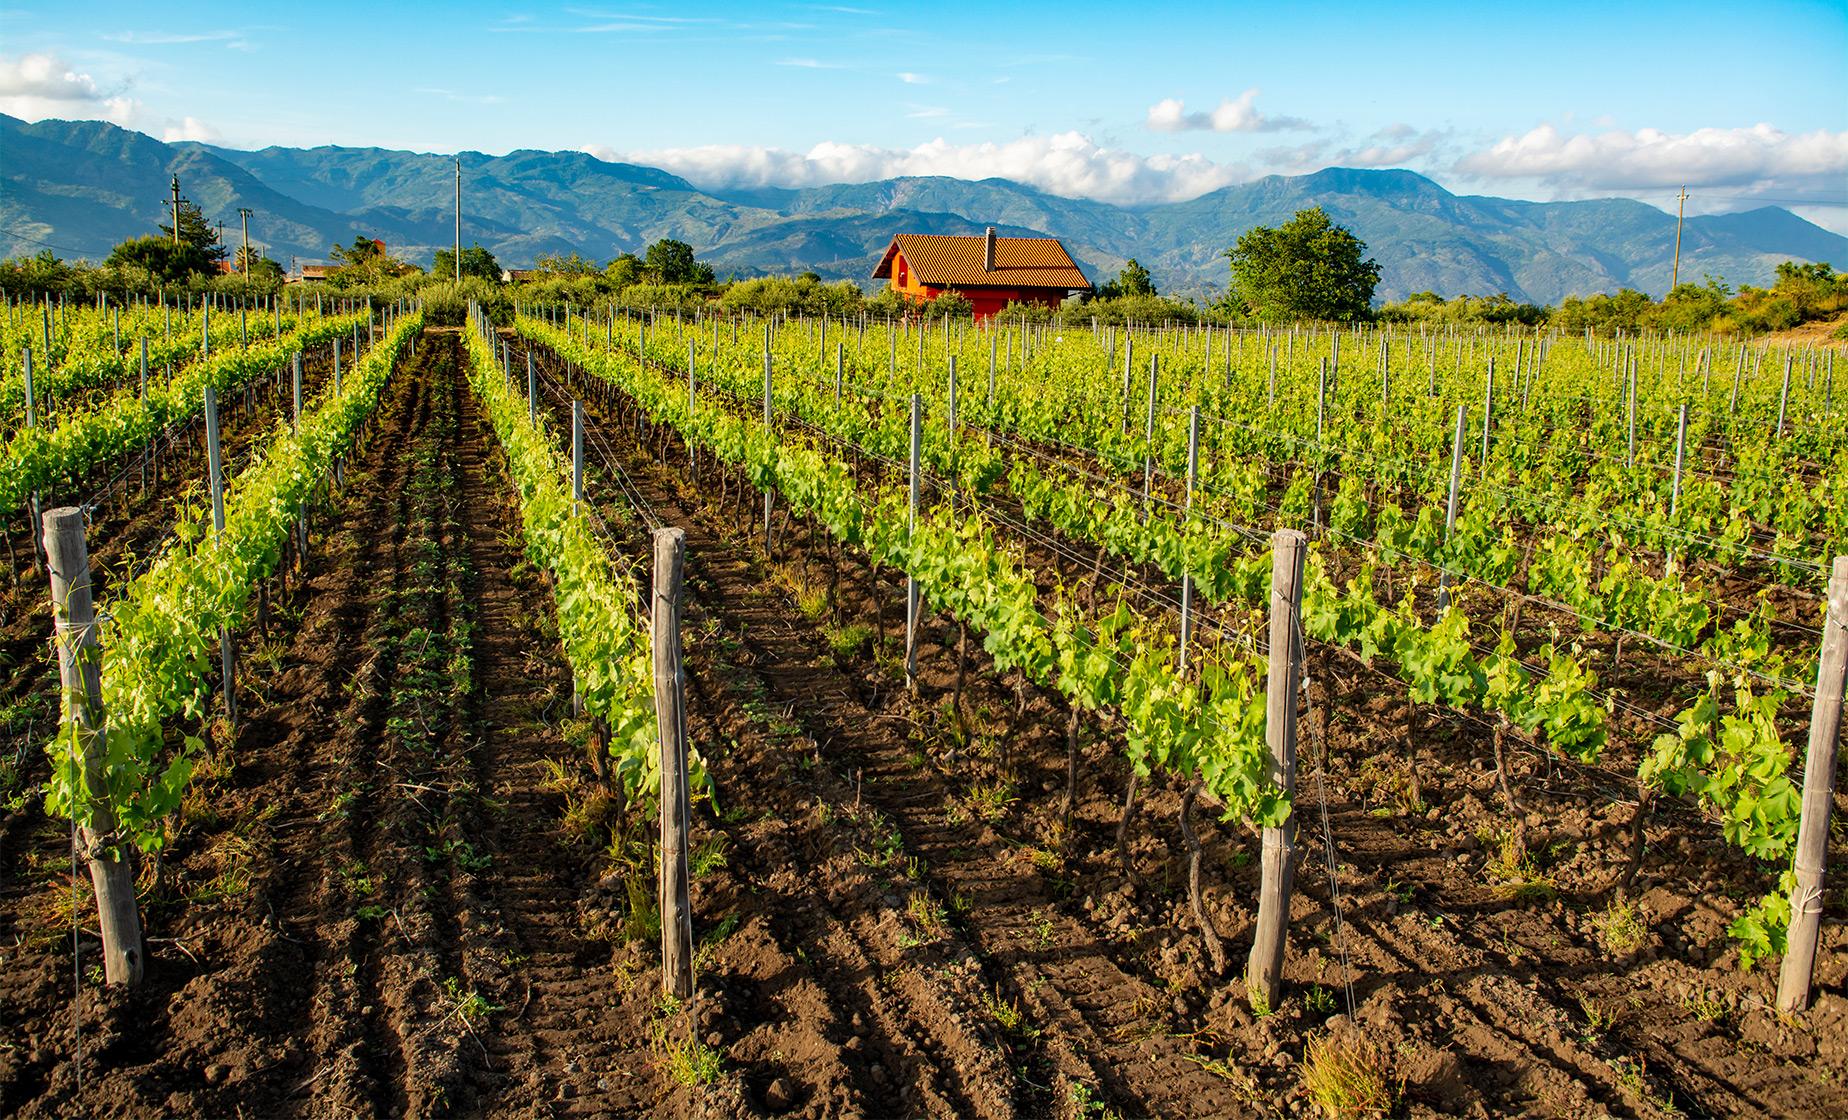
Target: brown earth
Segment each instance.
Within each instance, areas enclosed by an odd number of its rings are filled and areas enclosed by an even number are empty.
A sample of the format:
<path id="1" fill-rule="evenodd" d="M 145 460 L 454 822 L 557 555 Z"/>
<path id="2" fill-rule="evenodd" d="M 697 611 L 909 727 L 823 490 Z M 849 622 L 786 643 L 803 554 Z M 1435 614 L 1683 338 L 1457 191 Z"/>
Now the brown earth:
<path id="1" fill-rule="evenodd" d="M 954 624 L 926 618 L 917 695 L 902 686 L 902 585 L 781 518 L 771 559 L 762 548 L 760 496 L 702 459 L 695 483 L 683 449 L 614 399 L 590 399 L 590 491 L 623 552 L 640 559 L 649 520 L 687 529 L 690 730 L 718 785 L 694 826 L 698 997 L 687 1009 L 663 1004 L 658 960 L 635 854 L 651 823 L 611 802 L 591 775 L 544 579 L 526 561 L 499 452 L 455 366 L 455 334 L 435 332 L 390 390 L 381 421 L 265 635 L 248 635 L 242 682 L 247 718 L 187 804 L 185 829 L 144 909 L 152 938 L 148 986 L 124 997 L 81 975 L 74 1034 L 68 847 L 40 813 L 6 834 L 0 916 L 0 1111 L 10 1115 L 1228 1116 L 1309 1114 L 1304 1049 L 1316 1037 L 1339 1038 L 1398 1089 L 1400 1115 L 1838 1115 L 1848 1112 L 1848 959 L 1838 923 L 1826 924 L 1816 1010 L 1788 1020 L 1767 1010 L 1773 977 L 1734 969 L 1724 924 L 1762 885 L 1720 849 L 1713 826 L 1672 810 L 1657 815 L 1638 882 L 1638 944 L 1612 948 L 1609 881 L 1627 857 L 1630 810 L 1600 777 L 1521 751 L 1511 765 L 1535 864 L 1518 895 L 1495 872 L 1494 838 L 1511 825 L 1480 730 L 1465 721 L 1407 717 L 1380 677 L 1336 658 L 1312 658 L 1299 813 L 1304 827 L 1283 1006 L 1254 1017 L 1239 980 L 1255 907 L 1257 841 L 1241 826 L 1202 820 L 1207 910 L 1232 965 L 1214 976 L 1187 901 L 1177 788 L 1147 790 L 1131 831 L 1132 876 L 1117 863 L 1115 832 L 1126 771 L 1110 725 L 1083 727 L 1080 793 L 1070 833 L 1062 832 L 1066 713 L 1058 699 L 998 678 L 973 640 L 960 675 Z"/>

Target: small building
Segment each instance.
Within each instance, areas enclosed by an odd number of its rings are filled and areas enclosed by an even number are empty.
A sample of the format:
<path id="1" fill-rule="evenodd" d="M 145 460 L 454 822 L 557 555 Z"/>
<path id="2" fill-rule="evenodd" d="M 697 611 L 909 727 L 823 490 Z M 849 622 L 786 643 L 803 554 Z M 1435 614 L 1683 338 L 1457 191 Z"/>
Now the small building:
<path id="1" fill-rule="evenodd" d="M 971 302 L 976 318 L 989 318 L 1011 302 L 1055 307 L 1072 292 L 1090 292 L 1092 286 L 1058 239 L 1048 237 L 998 237 L 993 226 L 980 236 L 896 234 L 873 273 L 874 278 L 888 280 L 893 291 L 915 302 L 924 302 L 952 289 Z"/>
<path id="2" fill-rule="evenodd" d="M 317 264 L 299 264 L 294 271 L 285 276 L 285 282 L 290 284 L 301 283 L 324 283 L 339 266 L 325 263 Z"/>
<path id="3" fill-rule="evenodd" d="M 502 281 L 506 283 L 526 283 L 540 278 L 543 270 L 527 268 L 503 268 L 501 274 Z"/>

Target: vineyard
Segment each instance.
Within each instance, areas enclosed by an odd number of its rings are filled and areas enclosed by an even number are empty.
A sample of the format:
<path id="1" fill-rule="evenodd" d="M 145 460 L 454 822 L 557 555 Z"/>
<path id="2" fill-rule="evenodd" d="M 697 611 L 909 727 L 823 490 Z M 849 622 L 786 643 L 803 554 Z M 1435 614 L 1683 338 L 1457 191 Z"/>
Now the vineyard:
<path id="1" fill-rule="evenodd" d="M 1848 952 L 1835 769 L 1848 633 L 1848 427 L 1833 396 L 1834 353 L 1705 336 L 1619 336 L 1445 326 L 1230 328 L 652 314 L 576 306 L 420 307 L 294 297 L 248 305 L 14 303 L 0 314 L 0 520 L 9 571 L 0 593 L 0 1111 L 8 1115 L 1049 1117 L 1848 1114 Z"/>

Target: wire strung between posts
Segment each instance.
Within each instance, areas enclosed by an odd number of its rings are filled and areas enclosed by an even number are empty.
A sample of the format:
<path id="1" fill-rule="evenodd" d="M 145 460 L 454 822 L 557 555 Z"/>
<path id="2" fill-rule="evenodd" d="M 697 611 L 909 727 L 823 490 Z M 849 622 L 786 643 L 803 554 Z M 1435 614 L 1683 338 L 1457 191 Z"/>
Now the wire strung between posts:
<path id="1" fill-rule="evenodd" d="M 615 482 L 622 496 L 651 531 L 662 529 L 662 522 L 633 480 L 617 461 L 613 450 L 586 413 L 584 424 L 585 434 L 591 437 L 593 449 L 602 460 L 606 471 Z M 535 375 L 542 388 L 557 402 L 569 404 L 572 399 L 568 391 L 549 374 L 535 366 Z M 613 546 L 618 543 L 614 535 L 605 528 L 605 535 Z"/>
<path id="2" fill-rule="evenodd" d="M 1325 731 L 1320 737 L 1316 774 L 1320 823 L 1324 845 L 1324 857 L 1329 883 L 1330 898 L 1336 930 L 1337 949 L 1341 960 L 1344 992 L 1350 1019 L 1355 1013 L 1355 1000 L 1337 870 L 1337 854 L 1332 835 L 1325 778 L 1329 755 Z M 1299 651 L 1306 647 L 1300 612 L 1295 602 L 1289 605 L 1292 627 Z M 1311 682 L 1305 675 L 1302 686 L 1306 697 Z M 1323 711 L 1325 727 L 1327 702 L 1325 688 Z"/>

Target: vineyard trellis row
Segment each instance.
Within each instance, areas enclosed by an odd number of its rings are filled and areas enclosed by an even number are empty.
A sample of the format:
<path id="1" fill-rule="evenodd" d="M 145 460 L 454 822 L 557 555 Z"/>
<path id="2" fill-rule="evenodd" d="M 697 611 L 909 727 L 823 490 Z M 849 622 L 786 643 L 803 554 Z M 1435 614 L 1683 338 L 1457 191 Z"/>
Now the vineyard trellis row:
<path id="1" fill-rule="evenodd" d="M 1743 962 L 1783 951 L 1792 888 L 1791 863 L 1800 823 L 1798 786 L 1790 779 L 1792 756 L 1778 725 L 1810 691 L 1795 679 L 1821 670 L 1770 649 L 1775 619 L 1764 607 L 1718 629 L 1719 610 L 1703 608 L 1654 585 L 1680 587 L 1671 555 L 1668 575 L 1654 579 L 1639 571 L 1639 561 L 1616 555 L 1602 582 L 1605 595 L 1621 591 L 1655 617 L 1683 617 L 1683 640 L 1707 631 L 1698 652 L 1658 639 L 1658 646 L 1701 664 L 1696 697 L 1671 721 L 1655 721 L 1634 774 L 1642 799 L 1633 829 L 1639 832 L 1652 792 L 1691 797 L 1715 815 L 1727 841 L 1778 869 L 1776 887 L 1732 924 Z M 1412 554 L 1356 535 L 1337 498 L 1324 542 L 1313 548 L 1303 618 L 1312 638 L 1393 663 L 1414 702 L 1486 713 L 1504 727 L 1574 760 L 1595 764 L 1606 751 L 1610 716 L 1636 710 L 1598 682 L 1573 651 L 1551 643 L 1522 653 L 1505 613 L 1500 638 L 1486 647 L 1470 640 L 1470 618 L 1456 601 L 1425 623 L 1409 585 L 1397 608 L 1387 607 L 1374 592 L 1374 578 L 1399 557 L 1476 579 L 1465 562 L 1471 537 L 1434 537 L 1438 543 Z M 986 400 L 966 391 L 953 412 L 955 366 L 951 352 L 933 376 L 928 368 L 912 372 L 919 387 L 934 377 L 944 419 L 926 426 L 926 460 L 977 498 L 1002 477 L 1011 491 L 1020 472 L 1029 477 L 1022 505 L 1029 518 L 1046 517 L 1055 529 L 1200 585 L 1208 601 L 1236 596 L 1250 602 L 1263 593 L 1249 574 L 1261 572 L 1268 559 L 1246 544 L 1260 533 L 1185 511 L 1179 501 L 1157 502 L 1163 516 L 1150 517 L 1148 499 L 1058 481 L 1024 455 L 995 455 L 1012 440 L 980 425 L 985 412 L 1005 416 L 1013 387 L 1005 378 Z M 701 367 L 703 384 L 740 401 L 748 399 L 758 365 L 783 358 L 776 332 L 766 328 L 760 353 L 726 343 L 724 334 L 670 321 L 609 320 L 594 334 L 589 320 L 566 313 L 555 327 L 528 316 L 519 323 L 577 364 L 601 343 L 611 353 L 632 352 L 661 370 L 684 367 L 703 341 L 717 348 Z M 843 402 L 844 346 L 830 354 L 798 349 L 790 373 L 766 381 L 777 415 L 789 415 L 860 454 L 897 459 L 904 419 L 894 393 L 878 386 L 856 385 L 867 406 Z M 1610 614 L 1523 594 L 1569 614 L 1588 636 L 1612 626 Z M 1368 548 L 1354 575 L 1339 583 L 1329 576 L 1330 545 Z M 1222 538 L 1190 555 L 1188 536 L 1207 525 Z M 1110 474 L 1113 464 L 1104 457 L 1083 472 L 1093 479 Z M 1056 379 L 1021 379 L 1034 392 Z M 1573 564 L 1555 559 L 1550 570 L 1570 570 Z M 1067 421 L 1083 410 L 1068 406 Z"/>
<path id="2" fill-rule="evenodd" d="M 401 353 L 421 330 L 422 316 L 411 313 L 400 321 L 320 403 L 277 431 L 258 457 L 224 487 L 222 527 L 214 529 L 204 510 L 180 510 L 175 537 L 153 564 L 102 605 L 97 614 L 109 622 L 84 658 L 101 660 L 80 670 L 76 643 L 94 634 L 91 629 L 60 635 L 60 667 L 66 669 L 61 732 L 47 748 L 54 762 L 45 807 L 92 836 L 86 847 L 91 865 L 124 864 L 131 849 L 159 860 L 206 742 L 188 729 L 169 737 L 168 725 L 196 726 L 208 719 L 212 644 L 244 623 L 256 585 L 277 570 L 299 517 L 330 485 L 335 466 L 362 437 Z M 121 945 L 110 945 L 106 956 L 118 960 L 127 956 Z M 95 688 L 85 689 L 78 672 L 95 674 Z M 69 519 L 65 511 L 51 511 L 46 522 Z M 79 708 L 88 709 L 85 722 L 73 718 Z"/>

